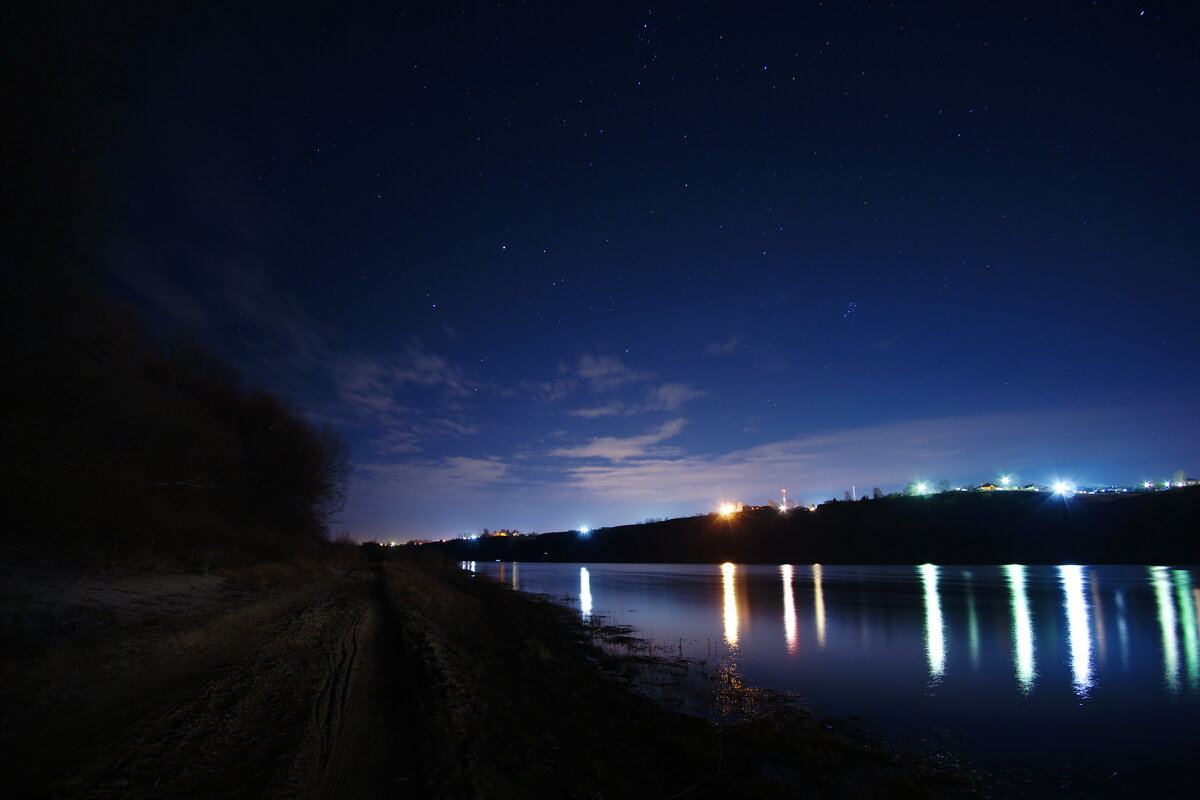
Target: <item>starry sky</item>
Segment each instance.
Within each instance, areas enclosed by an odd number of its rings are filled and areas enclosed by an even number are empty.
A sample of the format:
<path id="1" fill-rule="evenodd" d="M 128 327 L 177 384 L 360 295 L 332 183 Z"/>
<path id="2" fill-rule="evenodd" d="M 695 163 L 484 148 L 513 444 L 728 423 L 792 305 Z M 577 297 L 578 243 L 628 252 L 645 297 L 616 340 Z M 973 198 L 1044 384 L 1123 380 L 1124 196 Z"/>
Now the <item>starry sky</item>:
<path id="1" fill-rule="evenodd" d="M 109 254 L 113 290 L 145 311 L 160 331 L 191 334 L 349 440 L 355 465 L 347 506 L 335 528 L 361 539 L 439 538 L 501 527 L 540 532 L 708 512 L 721 498 L 763 504 L 785 488 L 800 503 L 925 480 L 970 484 L 1013 472 L 1024 482 L 1130 483 L 1200 468 L 1197 103 L 1199 18 L 1189 3 L 1063 2 L 1049 3 L 452 3 L 145 9 L 97 20 L 93 31 L 122 75 L 121 135 L 112 163 L 120 229 Z"/>

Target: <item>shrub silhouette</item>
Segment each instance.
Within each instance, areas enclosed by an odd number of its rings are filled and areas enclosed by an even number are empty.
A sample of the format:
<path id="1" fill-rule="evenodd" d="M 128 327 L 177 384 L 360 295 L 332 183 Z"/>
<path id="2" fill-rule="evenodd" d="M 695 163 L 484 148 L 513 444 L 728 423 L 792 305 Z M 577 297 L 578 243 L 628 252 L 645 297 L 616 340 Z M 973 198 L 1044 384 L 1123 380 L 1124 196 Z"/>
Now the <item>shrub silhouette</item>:
<path id="1" fill-rule="evenodd" d="M 111 91 L 100 77 L 107 72 L 63 21 L 33 4 L 12 21 L 20 42 L 0 52 L 0 97 L 8 110 L 0 129 L 0 361 L 0 478 L 8 499 L 0 513 L 0 541 L 21 550 L 64 549 L 110 565 L 149 560 L 199 568 L 217 564 L 245 564 L 316 551 L 324 539 L 332 515 L 341 508 L 349 466 L 347 446 L 332 429 L 315 427 L 282 399 L 246 384 L 236 369 L 194 343 L 179 339 L 162 346 L 147 336 L 132 313 L 113 302 L 96 285 L 109 215 L 107 180 L 100 168 L 111 132 Z"/>

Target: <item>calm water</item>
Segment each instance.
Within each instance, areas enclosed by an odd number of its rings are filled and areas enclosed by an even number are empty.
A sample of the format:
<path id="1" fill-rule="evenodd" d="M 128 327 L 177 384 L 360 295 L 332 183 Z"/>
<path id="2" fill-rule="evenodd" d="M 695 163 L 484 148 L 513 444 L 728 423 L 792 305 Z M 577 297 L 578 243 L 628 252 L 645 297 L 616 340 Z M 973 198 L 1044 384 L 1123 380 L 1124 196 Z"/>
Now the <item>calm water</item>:
<path id="1" fill-rule="evenodd" d="M 843 716 L 860 715 L 892 737 L 922 736 L 940 742 L 960 741 L 972 753 L 994 764 L 1046 768 L 1105 795 L 1154 796 L 1191 796 L 1190 774 L 1200 750 L 1200 582 L 1196 568 L 1052 566 L 804 566 L 555 564 L 474 562 L 463 565 L 523 590 L 569 598 L 583 616 L 601 615 L 611 622 L 629 625 L 662 647 L 691 658 L 733 666 L 749 684 L 799 693 L 816 709 Z"/>

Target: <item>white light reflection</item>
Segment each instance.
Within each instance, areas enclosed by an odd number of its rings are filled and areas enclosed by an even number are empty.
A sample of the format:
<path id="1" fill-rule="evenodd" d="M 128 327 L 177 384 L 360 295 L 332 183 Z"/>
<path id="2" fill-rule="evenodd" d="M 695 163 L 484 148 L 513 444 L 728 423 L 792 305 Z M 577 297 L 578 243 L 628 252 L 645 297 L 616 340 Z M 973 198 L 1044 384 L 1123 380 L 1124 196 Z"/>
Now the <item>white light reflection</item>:
<path id="1" fill-rule="evenodd" d="M 1064 605 L 1067 615 L 1069 644 L 1071 655 L 1071 665 L 1074 692 L 1079 696 L 1086 698 L 1094 683 L 1091 653 L 1091 636 L 1089 614 L 1086 600 L 1082 567 L 1075 565 L 1064 565 L 1059 567 L 1060 578 L 1064 593 Z"/>
<path id="2" fill-rule="evenodd" d="M 511 584 L 514 589 L 519 589 L 518 578 L 519 562 L 512 562 L 512 573 Z"/>
<path id="3" fill-rule="evenodd" d="M 943 676 L 945 668 L 944 626 L 938 590 L 938 567 L 930 563 L 918 566 L 924 590 L 926 633 L 926 647 L 931 679 L 936 682 Z"/>
<path id="4" fill-rule="evenodd" d="M 1029 694 L 1034 687 L 1035 675 L 1035 660 L 1033 636 L 1032 619 L 1026 587 L 1025 566 L 1014 564 L 1004 566 L 1009 585 L 1013 618 L 1014 664 L 1018 683 L 1022 693 Z"/>
<path id="5" fill-rule="evenodd" d="M 738 612 L 736 603 L 735 582 L 736 565 L 727 562 L 721 565 L 724 603 L 724 621 L 726 642 L 732 647 L 738 644 Z"/>
<path id="6" fill-rule="evenodd" d="M 590 587 L 590 575 L 587 567 L 580 567 L 580 597 L 581 615 L 584 620 L 589 620 L 591 615 L 593 602 Z"/>
<path id="7" fill-rule="evenodd" d="M 1197 636 L 1197 624 L 1194 607 L 1190 601 L 1192 595 L 1190 574 L 1187 570 L 1175 569 L 1172 574 L 1176 590 L 1183 641 L 1183 647 L 1188 686 L 1194 691 L 1200 684 L 1200 641 Z"/>
<path id="8" fill-rule="evenodd" d="M 814 592 L 814 605 L 817 636 L 819 647 L 824 650 L 826 643 L 826 621 L 822 582 L 823 570 L 821 564 L 813 564 L 812 569 Z"/>
<path id="9" fill-rule="evenodd" d="M 1171 693 L 1177 693 L 1179 689 L 1179 659 L 1176 627 L 1177 617 L 1167 568 L 1161 566 L 1149 567 L 1150 575 L 1158 609 L 1158 616 L 1163 648 L 1164 682 Z"/>
<path id="10" fill-rule="evenodd" d="M 783 585 L 784 629 L 786 646 L 788 654 L 795 654 L 797 650 L 797 621 L 793 590 L 793 565 L 781 565 L 780 569 L 782 577 Z"/>

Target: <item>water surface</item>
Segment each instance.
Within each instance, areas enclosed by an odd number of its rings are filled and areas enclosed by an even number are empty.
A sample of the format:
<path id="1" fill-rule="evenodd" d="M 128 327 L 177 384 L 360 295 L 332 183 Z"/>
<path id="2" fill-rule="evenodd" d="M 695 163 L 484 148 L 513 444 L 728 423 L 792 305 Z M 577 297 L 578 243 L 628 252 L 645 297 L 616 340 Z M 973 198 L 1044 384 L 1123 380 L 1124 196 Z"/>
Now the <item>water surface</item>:
<path id="1" fill-rule="evenodd" d="M 610 622 L 630 625 L 666 651 L 735 670 L 746 683 L 800 694 L 816 709 L 843 716 L 860 715 L 894 738 L 920 737 L 949 748 L 958 744 L 992 765 L 1042 768 L 1069 778 L 1074 786 L 1111 796 L 1136 796 L 1151 786 L 1187 797 L 1200 722 L 1200 583 L 1195 568 L 1116 566 L 798 566 L 469 563 L 463 565 L 526 591 L 553 595 L 577 606 L 583 616 L 601 615 Z"/>

